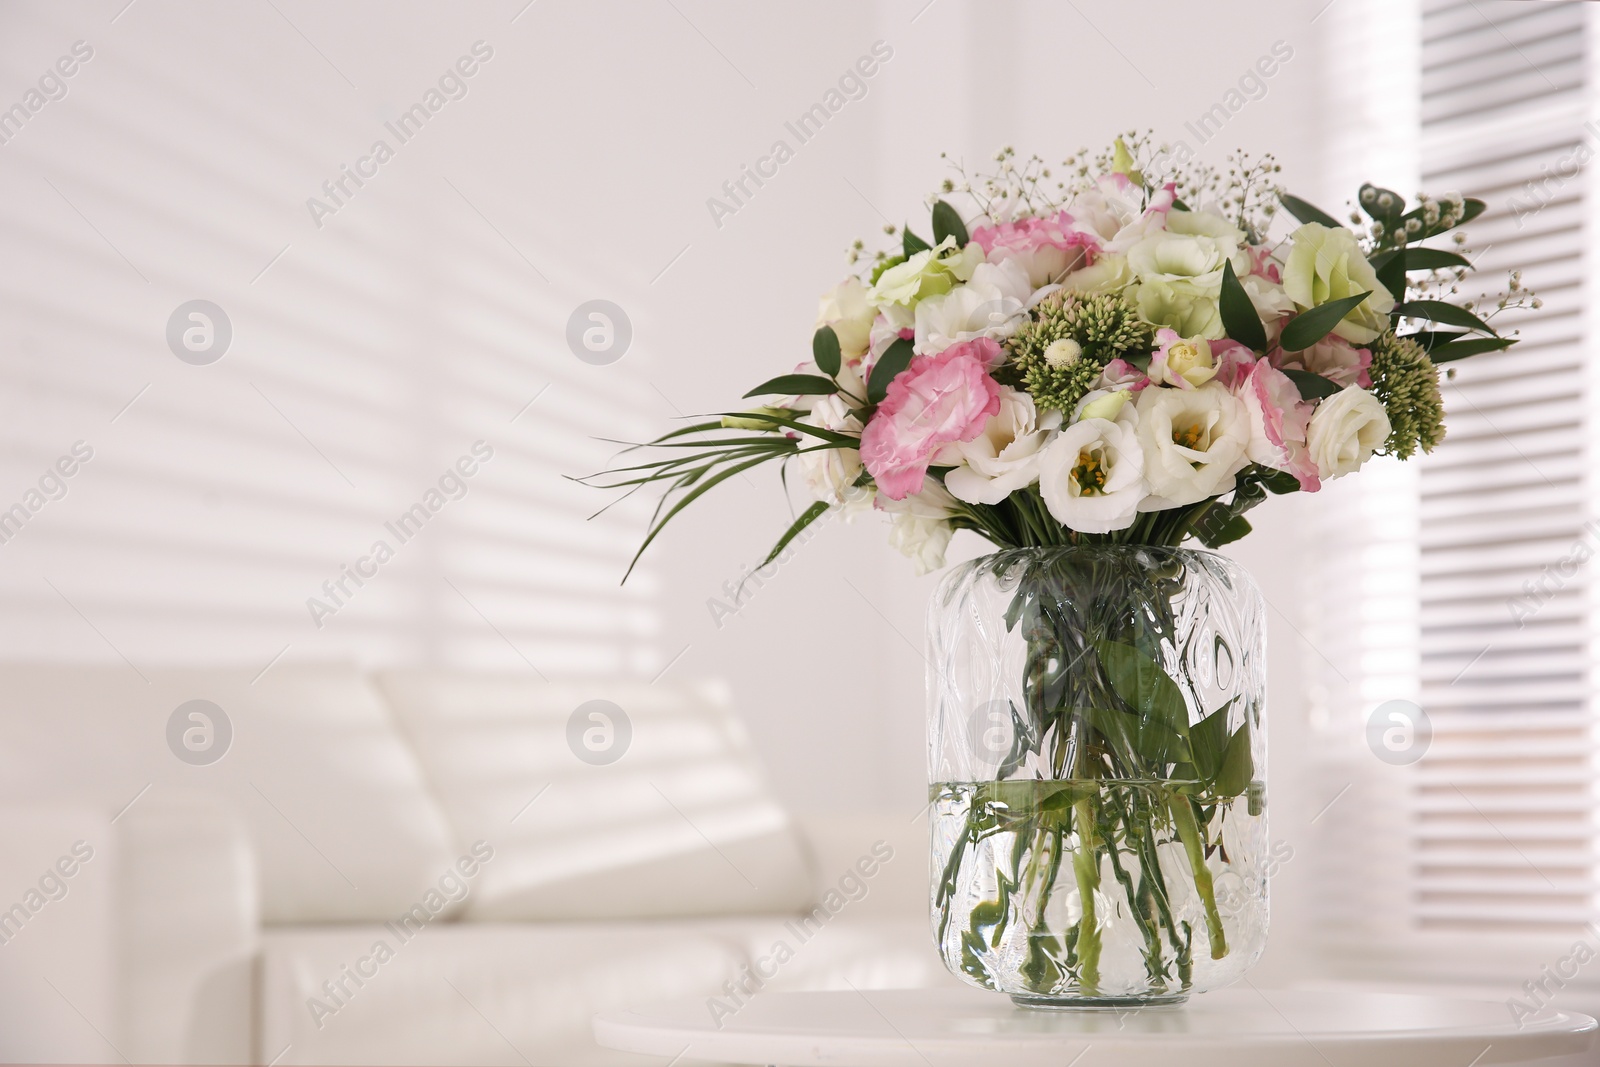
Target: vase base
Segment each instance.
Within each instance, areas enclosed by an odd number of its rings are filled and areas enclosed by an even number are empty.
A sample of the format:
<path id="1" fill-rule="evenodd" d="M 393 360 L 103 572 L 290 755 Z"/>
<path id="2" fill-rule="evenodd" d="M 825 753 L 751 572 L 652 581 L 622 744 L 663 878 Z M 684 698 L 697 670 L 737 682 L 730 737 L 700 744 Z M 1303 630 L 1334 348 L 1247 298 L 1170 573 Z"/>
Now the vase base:
<path id="1" fill-rule="evenodd" d="M 1058 1011 L 1124 1011 L 1158 1007 L 1172 1007 L 1181 1005 L 1189 999 L 1189 994 L 1185 993 L 1145 996 L 1063 996 L 1059 997 L 1023 994 L 1011 994 L 1010 998 L 1017 1007 L 1033 1010 Z"/>

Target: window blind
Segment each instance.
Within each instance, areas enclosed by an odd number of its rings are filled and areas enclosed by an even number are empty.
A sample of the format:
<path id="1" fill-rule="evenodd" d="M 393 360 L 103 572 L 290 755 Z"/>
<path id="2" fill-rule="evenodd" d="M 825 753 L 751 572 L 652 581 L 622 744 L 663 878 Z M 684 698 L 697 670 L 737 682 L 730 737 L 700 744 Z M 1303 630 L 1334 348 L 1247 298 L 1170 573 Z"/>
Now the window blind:
<path id="1" fill-rule="evenodd" d="M 1513 268 L 1538 292 L 1543 308 L 1495 316 L 1495 327 L 1522 336 L 1514 350 L 1461 362 L 1443 386 L 1449 434 L 1434 454 L 1410 463 L 1377 462 L 1359 478 L 1331 486 L 1320 501 L 1342 544 L 1329 537 L 1309 632 L 1318 652 L 1312 724 L 1329 742 L 1318 787 L 1350 795 L 1317 829 L 1325 944 L 1330 956 L 1441 978 L 1465 976 L 1463 964 L 1534 956 L 1599 918 L 1600 794 L 1596 788 L 1594 567 L 1600 566 L 1600 527 L 1594 526 L 1593 399 L 1585 331 L 1588 216 L 1594 211 L 1589 158 L 1600 155 L 1600 136 L 1591 132 L 1592 5 L 1488 0 L 1421 0 L 1411 25 L 1420 37 L 1413 142 L 1420 186 L 1434 195 L 1457 190 L 1486 200 L 1489 210 L 1466 227 L 1479 290 L 1499 290 Z M 1389 699 L 1415 701 L 1431 722 L 1432 740 L 1415 763 L 1391 766 L 1367 750 L 1366 718 Z"/>

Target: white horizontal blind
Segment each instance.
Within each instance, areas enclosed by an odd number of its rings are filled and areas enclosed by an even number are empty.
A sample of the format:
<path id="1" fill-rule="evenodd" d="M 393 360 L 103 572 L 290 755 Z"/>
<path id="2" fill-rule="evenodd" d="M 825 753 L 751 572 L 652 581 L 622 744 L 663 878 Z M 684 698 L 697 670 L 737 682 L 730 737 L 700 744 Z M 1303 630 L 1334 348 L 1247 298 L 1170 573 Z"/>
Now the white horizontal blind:
<path id="1" fill-rule="evenodd" d="M 1596 890 L 1600 829 L 1595 732 L 1595 633 L 1600 537 L 1582 540 L 1595 513 L 1597 400 L 1587 322 L 1597 291 L 1585 247 L 1596 207 L 1589 170 L 1600 164 L 1600 139 L 1584 129 L 1593 112 L 1594 26 L 1589 4 L 1448 0 L 1361 0 L 1332 7 L 1334 83 L 1354 85 L 1330 120 L 1332 164 L 1341 187 L 1371 177 L 1409 196 L 1417 184 L 1434 195 L 1454 190 L 1486 200 L 1487 213 L 1467 226 L 1478 289 L 1499 289 L 1514 267 L 1544 300 L 1541 310 L 1496 317 L 1497 327 L 1522 332 L 1513 352 L 1468 359 L 1443 386 L 1450 434 L 1436 453 L 1413 462 L 1380 461 L 1319 493 L 1318 559 L 1304 624 L 1316 688 L 1312 695 L 1311 854 L 1310 898 L 1322 958 L 1338 972 L 1365 979 L 1520 981 L 1587 922 L 1600 919 Z M 1433 725 L 1432 744 L 1415 764 L 1379 760 L 1367 738 L 1368 716 L 1394 699 L 1420 703 Z M 1414 79 L 1408 87 L 1378 80 L 1403 66 Z"/>
<path id="2" fill-rule="evenodd" d="M 1408 809 L 1412 870 L 1407 907 L 1414 928 L 1513 933 L 1574 929 L 1595 918 L 1596 829 L 1589 660 L 1587 553 L 1600 552 L 1600 540 L 1586 539 L 1585 414 L 1581 331 L 1587 174 L 1578 168 L 1588 105 L 1587 5 L 1427 0 L 1422 17 L 1421 182 L 1430 191 L 1460 190 L 1485 199 L 1490 208 L 1467 228 L 1481 288 L 1497 288 L 1509 269 L 1521 269 L 1543 299 L 1541 311 L 1497 317 L 1496 327 L 1522 330 L 1514 350 L 1461 362 L 1444 389 L 1449 430 L 1446 443 L 1418 465 L 1418 675 L 1420 702 L 1434 726 L 1432 746 L 1412 771 Z"/>

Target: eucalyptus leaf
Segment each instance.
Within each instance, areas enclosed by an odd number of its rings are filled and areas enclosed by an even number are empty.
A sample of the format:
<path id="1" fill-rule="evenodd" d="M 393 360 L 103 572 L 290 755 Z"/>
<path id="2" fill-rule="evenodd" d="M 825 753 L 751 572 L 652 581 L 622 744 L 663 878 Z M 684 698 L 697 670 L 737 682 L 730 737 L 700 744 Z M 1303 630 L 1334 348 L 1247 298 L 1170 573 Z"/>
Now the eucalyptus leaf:
<path id="1" fill-rule="evenodd" d="M 1248 294 L 1235 274 L 1231 261 L 1225 261 L 1219 301 L 1220 316 L 1227 336 L 1259 353 L 1267 348 L 1266 334 L 1258 312 Z"/>
<path id="2" fill-rule="evenodd" d="M 1467 310 L 1445 301 L 1433 300 L 1419 300 L 1397 304 L 1393 310 L 1394 314 L 1410 318 L 1421 319 L 1471 330 L 1476 330 L 1493 335 L 1497 332 L 1485 321 Z"/>
<path id="3" fill-rule="evenodd" d="M 954 237 L 957 248 L 964 247 L 970 240 L 967 229 L 958 212 L 945 201 L 939 200 L 934 205 L 932 211 L 932 227 L 935 244 L 941 243 L 946 237 Z"/>
<path id="4" fill-rule="evenodd" d="M 896 376 L 908 367 L 914 354 L 913 341 L 901 337 L 890 345 L 873 367 L 868 385 L 868 402 L 875 404 L 881 402 L 886 396 L 890 384 Z"/>
<path id="5" fill-rule="evenodd" d="M 1504 350 L 1516 342 L 1514 338 L 1475 338 L 1447 343 L 1428 350 L 1428 356 L 1433 363 L 1438 364 L 1489 352 Z"/>
<path id="6" fill-rule="evenodd" d="M 919 252 L 927 250 L 932 246 L 915 234 L 907 226 L 902 229 L 902 253 L 905 259 L 909 259 Z"/>
<path id="7" fill-rule="evenodd" d="M 1182 737 L 1188 734 L 1188 710 L 1179 686 L 1155 660 L 1133 646 L 1112 640 L 1094 641 L 1094 646 L 1115 692 L 1139 717 L 1165 726 Z"/>
<path id="8" fill-rule="evenodd" d="M 1198 776 L 1208 781 L 1214 779 L 1222 768 L 1229 741 L 1229 711 L 1238 698 L 1235 697 L 1190 728 L 1190 741 L 1194 767 Z"/>
<path id="9" fill-rule="evenodd" d="M 1303 224 L 1313 222 L 1332 227 L 1339 227 L 1341 224 L 1329 214 L 1300 198 L 1287 194 L 1282 194 L 1279 199 L 1283 207 L 1296 219 Z"/>
<path id="10" fill-rule="evenodd" d="M 1298 491 L 1300 487 L 1299 481 L 1292 473 L 1271 468 L 1258 468 L 1256 476 L 1260 483 L 1269 491 L 1274 494 L 1281 495 Z"/>
<path id="11" fill-rule="evenodd" d="M 1224 521 L 1214 524 L 1197 524 L 1195 534 L 1206 547 L 1214 549 L 1241 539 L 1254 530 L 1252 524 L 1240 515 L 1232 515 Z"/>
<path id="12" fill-rule="evenodd" d="M 1221 766 L 1213 781 L 1214 791 L 1219 797 L 1235 797 L 1244 793 L 1250 786 L 1254 771 L 1249 724 L 1247 720 L 1241 725 L 1228 742 Z"/>
<path id="13" fill-rule="evenodd" d="M 830 378 L 836 377 L 840 372 L 842 361 L 840 344 L 837 334 L 831 326 L 825 324 L 814 332 L 812 345 L 814 362 L 821 371 Z"/>
<path id="14" fill-rule="evenodd" d="M 1106 708 L 1081 709 L 1080 714 L 1105 740 L 1107 744 L 1124 762 L 1137 766 L 1141 764 L 1153 771 L 1158 771 L 1169 764 L 1190 760 L 1189 742 L 1165 723 L 1119 710 Z"/>
<path id="15" fill-rule="evenodd" d="M 1293 381 L 1303 400 L 1320 399 L 1337 393 L 1342 388 L 1338 384 L 1321 375 L 1299 369 L 1289 368 L 1282 372 Z"/>
<path id="16" fill-rule="evenodd" d="M 1337 326 L 1347 315 L 1371 295 L 1369 291 L 1326 303 L 1302 312 L 1285 326 L 1280 337 L 1280 347 L 1286 351 L 1302 351 L 1315 345 Z"/>
<path id="17" fill-rule="evenodd" d="M 744 398 L 771 395 L 830 395 L 837 392 L 838 388 L 837 384 L 828 378 L 816 375 L 802 374 L 787 374 L 770 379 L 745 394 Z"/>

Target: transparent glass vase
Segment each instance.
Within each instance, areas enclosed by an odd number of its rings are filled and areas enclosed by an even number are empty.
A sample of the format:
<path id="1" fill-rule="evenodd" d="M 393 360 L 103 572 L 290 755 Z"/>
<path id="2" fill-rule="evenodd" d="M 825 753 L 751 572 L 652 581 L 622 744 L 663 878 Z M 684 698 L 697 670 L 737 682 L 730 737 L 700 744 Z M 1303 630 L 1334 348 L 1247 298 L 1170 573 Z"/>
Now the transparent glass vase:
<path id="1" fill-rule="evenodd" d="M 933 933 L 946 967 L 969 983 L 1009 995 L 1023 1006 L 1064 1008 L 1171 1003 L 1236 980 L 1260 957 L 1268 928 L 1263 609 L 1260 594 L 1242 567 L 1213 552 L 1161 547 L 1100 545 L 1007 550 L 958 566 L 942 582 L 931 605 L 929 675 Z"/>

